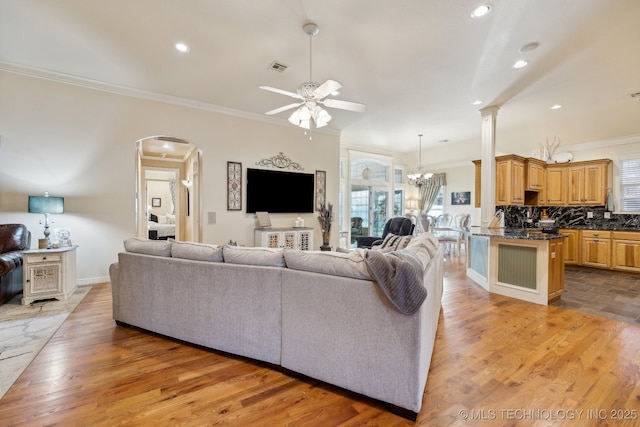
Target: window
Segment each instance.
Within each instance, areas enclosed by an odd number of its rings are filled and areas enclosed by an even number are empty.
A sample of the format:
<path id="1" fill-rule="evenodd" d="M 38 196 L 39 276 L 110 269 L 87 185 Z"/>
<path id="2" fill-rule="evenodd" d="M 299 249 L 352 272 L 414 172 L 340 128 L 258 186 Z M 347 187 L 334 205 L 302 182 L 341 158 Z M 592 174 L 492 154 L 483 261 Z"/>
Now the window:
<path id="1" fill-rule="evenodd" d="M 397 184 L 402 184 L 405 182 L 404 179 L 404 169 L 400 168 L 395 168 L 394 171 L 394 182 L 397 186 Z"/>
<path id="2" fill-rule="evenodd" d="M 619 210 L 625 212 L 640 212 L 640 154 L 633 155 L 620 157 L 620 201 L 621 205 Z"/>
<path id="3" fill-rule="evenodd" d="M 399 216 L 403 216 L 404 208 L 404 191 L 400 189 L 396 189 L 394 192 L 393 203 L 393 215 L 394 217 Z"/>
<path id="4" fill-rule="evenodd" d="M 434 203 L 428 213 L 428 215 L 430 215 L 436 218 L 444 212 L 444 186 L 441 186 L 438 194 Z"/>

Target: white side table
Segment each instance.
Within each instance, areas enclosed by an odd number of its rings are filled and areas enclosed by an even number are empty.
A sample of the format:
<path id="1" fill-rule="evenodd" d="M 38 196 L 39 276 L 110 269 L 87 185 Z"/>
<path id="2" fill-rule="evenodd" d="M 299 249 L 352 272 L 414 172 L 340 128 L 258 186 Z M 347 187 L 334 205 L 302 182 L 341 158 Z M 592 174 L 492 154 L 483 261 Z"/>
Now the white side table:
<path id="1" fill-rule="evenodd" d="M 76 249 L 78 245 L 73 246 L 54 249 L 43 249 L 24 251 L 23 256 L 23 297 L 21 301 L 23 305 L 27 305 L 37 300 L 50 299 L 66 300 L 77 288 L 76 275 Z"/>

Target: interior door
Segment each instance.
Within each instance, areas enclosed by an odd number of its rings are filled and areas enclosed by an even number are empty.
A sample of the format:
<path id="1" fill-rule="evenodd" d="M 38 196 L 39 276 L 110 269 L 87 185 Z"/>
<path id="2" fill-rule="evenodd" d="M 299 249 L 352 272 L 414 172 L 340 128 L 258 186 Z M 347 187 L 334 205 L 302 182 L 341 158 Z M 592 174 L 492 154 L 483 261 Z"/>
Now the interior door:
<path id="1" fill-rule="evenodd" d="M 376 188 L 371 186 L 353 185 L 351 191 L 351 218 L 362 218 L 359 228 L 351 230 L 351 240 L 353 245 L 357 236 L 381 236 L 385 223 L 389 217 L 388 213 L 389 199 L 389 190 Z"/>

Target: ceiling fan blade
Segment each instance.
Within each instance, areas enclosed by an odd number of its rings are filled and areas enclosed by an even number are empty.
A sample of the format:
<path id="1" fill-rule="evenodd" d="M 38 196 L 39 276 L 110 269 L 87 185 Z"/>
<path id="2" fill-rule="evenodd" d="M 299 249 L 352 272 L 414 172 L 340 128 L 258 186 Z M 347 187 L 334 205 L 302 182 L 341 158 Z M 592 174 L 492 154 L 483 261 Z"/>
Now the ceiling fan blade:
<path id="1" fill-rule="evenodd" d="M 273 92 L 292 97 L 293 98 L 300 99 L 304 99 L 303 97 L 296 93 L 291 92 L 271 87 L 267 86 L 261 86 L 258 88 L 265 90 Z"/>
<path id="2" fill-rule="evenodd" d="M 332 80 L 327 80 L 317 88 L 314 92 L 316 99 L 321 99 L 325 97 L 335 91 L 339 90 L 343 86 L 339 82 Z"/>
<path id="3" fill-rule="evenodd" d="M 359 103 L 334 99 L 326 99 L 320 102 L 327 107 L 348 110 L 356 112 L 362 112 L 366 110 L 366 105 Z"/>
<path id="4" fill-rule="evenodd" d="M 297 103 L 291 104 L 272 110 L 265 113 L 267 115 L 273 115 L 299 106 L 305 103 L 303 102 L 301 103 Z"/>

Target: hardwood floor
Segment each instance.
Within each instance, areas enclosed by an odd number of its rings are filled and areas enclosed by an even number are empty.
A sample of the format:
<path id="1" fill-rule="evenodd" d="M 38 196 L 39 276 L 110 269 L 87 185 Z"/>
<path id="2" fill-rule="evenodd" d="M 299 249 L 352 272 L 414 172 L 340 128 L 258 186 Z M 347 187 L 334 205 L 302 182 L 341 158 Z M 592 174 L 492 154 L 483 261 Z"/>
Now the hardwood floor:
<path id="1" fill-rule="evenodd" d="M 132 426 L 141 425 L 217 425 L 402 426 L 414 424 L 388 412 L 383 405 L 325 384 L 297 379 L 256 363 L 168 340 L 132 329 L 116 326 L 111 317 L 111 298 L 109 284 L 96 285 L 0 402 L 0 425 L 24 425 Z M 628 426 L 640 424 L 640 330 L 638 326 L 552 306 L 545 307 L 487 293 L 465 277 L 460 259 L 453 257 L 446 261 L 445 293 L 433 358 L 422 409 L 416 424 L 421 426 L 494 425 L 601 425 Z"/>

